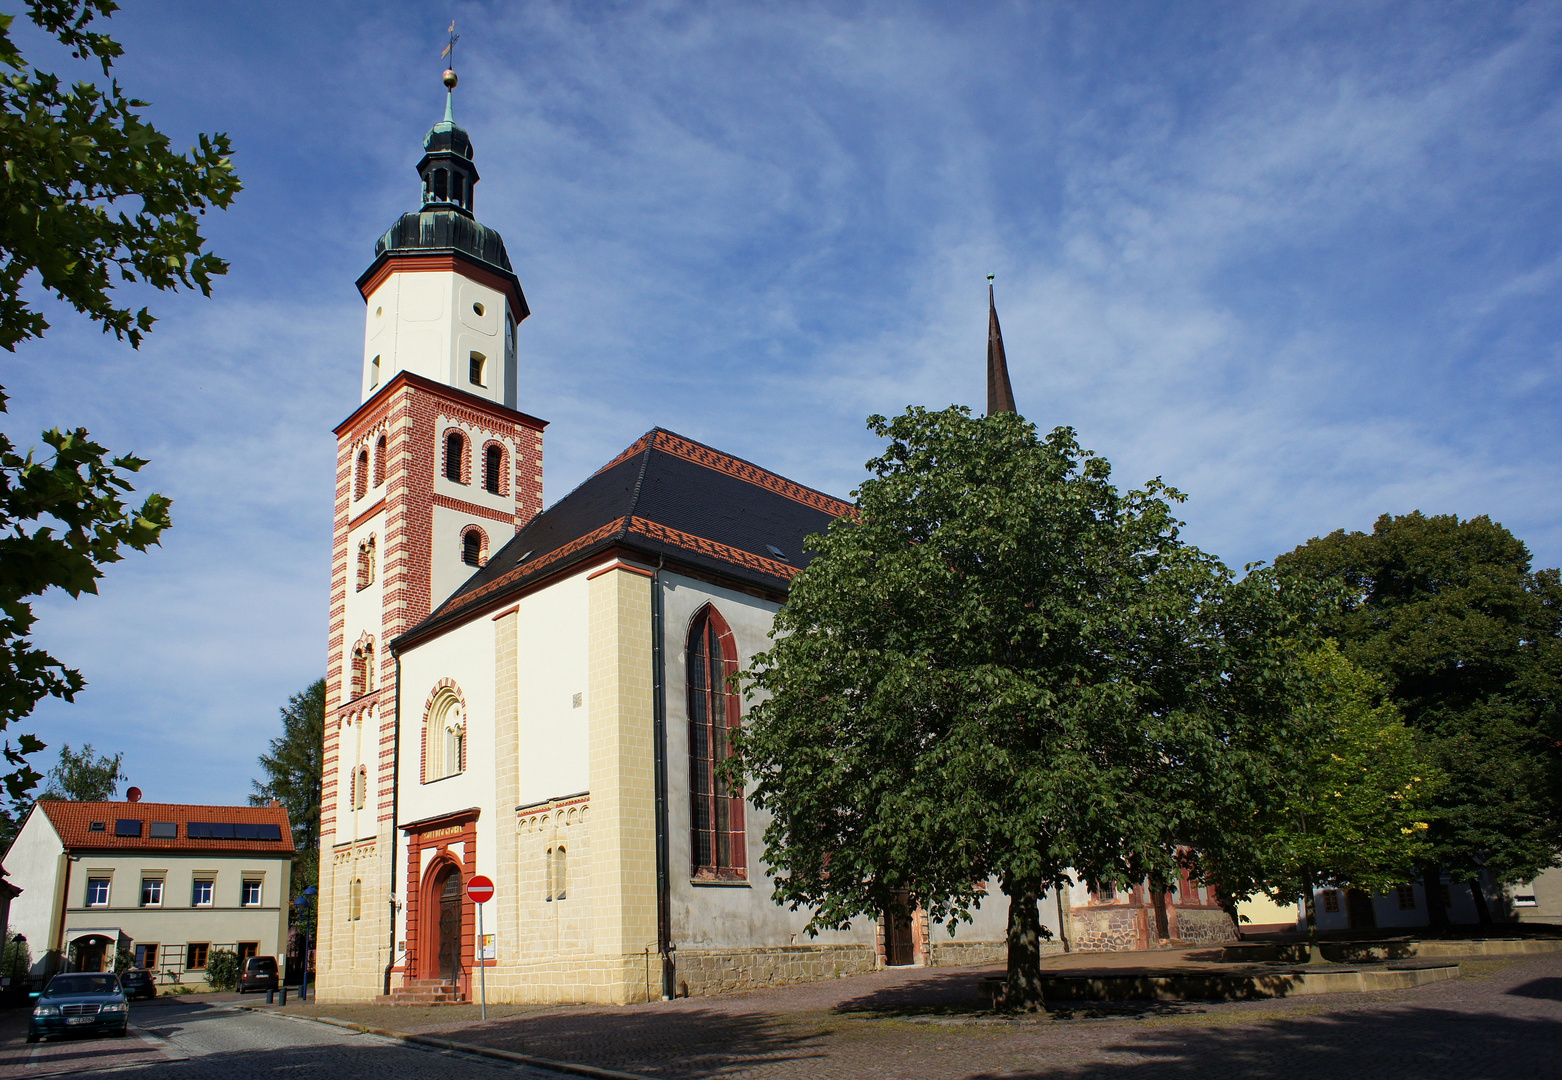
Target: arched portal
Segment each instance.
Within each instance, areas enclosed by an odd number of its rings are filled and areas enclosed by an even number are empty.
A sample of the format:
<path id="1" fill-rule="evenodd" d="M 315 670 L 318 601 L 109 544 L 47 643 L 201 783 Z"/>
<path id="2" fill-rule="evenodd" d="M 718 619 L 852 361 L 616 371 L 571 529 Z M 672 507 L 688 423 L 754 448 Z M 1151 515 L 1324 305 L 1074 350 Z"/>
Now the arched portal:
<path id="1" fill-rule="evenodd" d="M 457 864 L 442 857 L 431 866 L 425 878 L 422 900 L 423 911 L 420 956 L 421 977 L 459 983 L 464 940 L 462 926 L 462 876 Z"/>

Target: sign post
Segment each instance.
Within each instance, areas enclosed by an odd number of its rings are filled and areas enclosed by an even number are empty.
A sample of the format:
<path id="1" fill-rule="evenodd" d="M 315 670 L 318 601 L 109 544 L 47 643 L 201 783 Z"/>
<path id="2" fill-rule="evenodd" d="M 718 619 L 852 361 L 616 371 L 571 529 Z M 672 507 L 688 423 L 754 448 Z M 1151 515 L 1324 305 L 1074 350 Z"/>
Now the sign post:
<path id="1" fill-rule="evenodd" d="M 481 1002 L 481 1019 L 486 1020 L 486 970 L 485 937 L 483 931 L 483 905 L 494 896 L 495 888 L 493 882 L 487 876 L 477 875 L 470 879 L 466 889 L 468 897 L 477 906 L 477 939 L 475 951 L 476 961 L 479 967 Z"/>

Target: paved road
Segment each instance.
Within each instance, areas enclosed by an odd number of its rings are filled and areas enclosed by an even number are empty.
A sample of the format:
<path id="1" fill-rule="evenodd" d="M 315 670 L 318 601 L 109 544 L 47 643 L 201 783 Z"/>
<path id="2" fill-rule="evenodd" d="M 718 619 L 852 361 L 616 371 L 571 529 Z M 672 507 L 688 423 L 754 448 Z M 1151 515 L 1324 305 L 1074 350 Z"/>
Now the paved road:
<path id="1" fill-rule="evenodd" d="M 340 1080 L 491 1078 L 495 1080 L 560 1080 L 560 1074 L 490 1059 L 417 1048 L 391 1040 L 306 1021 L 203 1004 L 158 1002 L 133 1004 L 130 1034 L 124 1038 L 79 1038 L 28 1045 L 24 1042 L 25 1018 L 19 1011 L 0 1020 L 0 1077 L 49 1077 L 86 1072 L 100 1076 L 156 1075 L 177 1080 L 232 1080 L 329 1077 Z"/>

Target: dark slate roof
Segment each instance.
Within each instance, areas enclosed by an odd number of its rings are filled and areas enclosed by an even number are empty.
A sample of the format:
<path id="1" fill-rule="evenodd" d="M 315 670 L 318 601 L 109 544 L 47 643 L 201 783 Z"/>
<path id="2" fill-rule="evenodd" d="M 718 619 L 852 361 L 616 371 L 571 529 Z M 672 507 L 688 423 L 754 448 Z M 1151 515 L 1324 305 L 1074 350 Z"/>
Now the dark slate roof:
<path id="1" fill-rule="evenodd" d="M 628 549 L 653 560 L 665 555 L 668 563 L 784 595 L 792 578 L 812 557 L 803 550 L 803 539 L 852 509 L 848 503 L 671 432 L 656 427 L 530 523 L 425 620 L 392 643 L 396 648 L 499 602 L 533 582 L 589 559 L 610 548 Z"/>
<path id="2" fill-rule="evenodd" d="M 494 268 L 507 277 L 515 278 L 501 234 L 454 209 L 425 210 L 406 213 L 377 241 L 375 248 L 376 259 L 388 253 L 416 253 L 460 252 Z"/>

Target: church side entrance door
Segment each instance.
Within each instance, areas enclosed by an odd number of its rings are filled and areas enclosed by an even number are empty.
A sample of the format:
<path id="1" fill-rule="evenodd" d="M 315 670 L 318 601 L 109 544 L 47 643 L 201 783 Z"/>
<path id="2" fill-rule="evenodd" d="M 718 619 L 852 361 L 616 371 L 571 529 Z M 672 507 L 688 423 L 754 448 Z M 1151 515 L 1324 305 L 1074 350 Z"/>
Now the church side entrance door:
<path id="1" fill-rule="evenodd" d="M 439 895 L 439 909 L 438 928 L 439 932 L 438 959 L 439 976 L 449 982 L 457 983 L 459 974 L 459 965 L 462 942 L 461 915 L 461 876 L 453 868 L 446 877 Z"/>
<path id="2" fill-rule="evenodd" d="M 887 966 L 910 966 L 914 961 L 913 927 L 909 914 L 892 910 L 886 912 L 884 924 L 885 962 Z"/>

